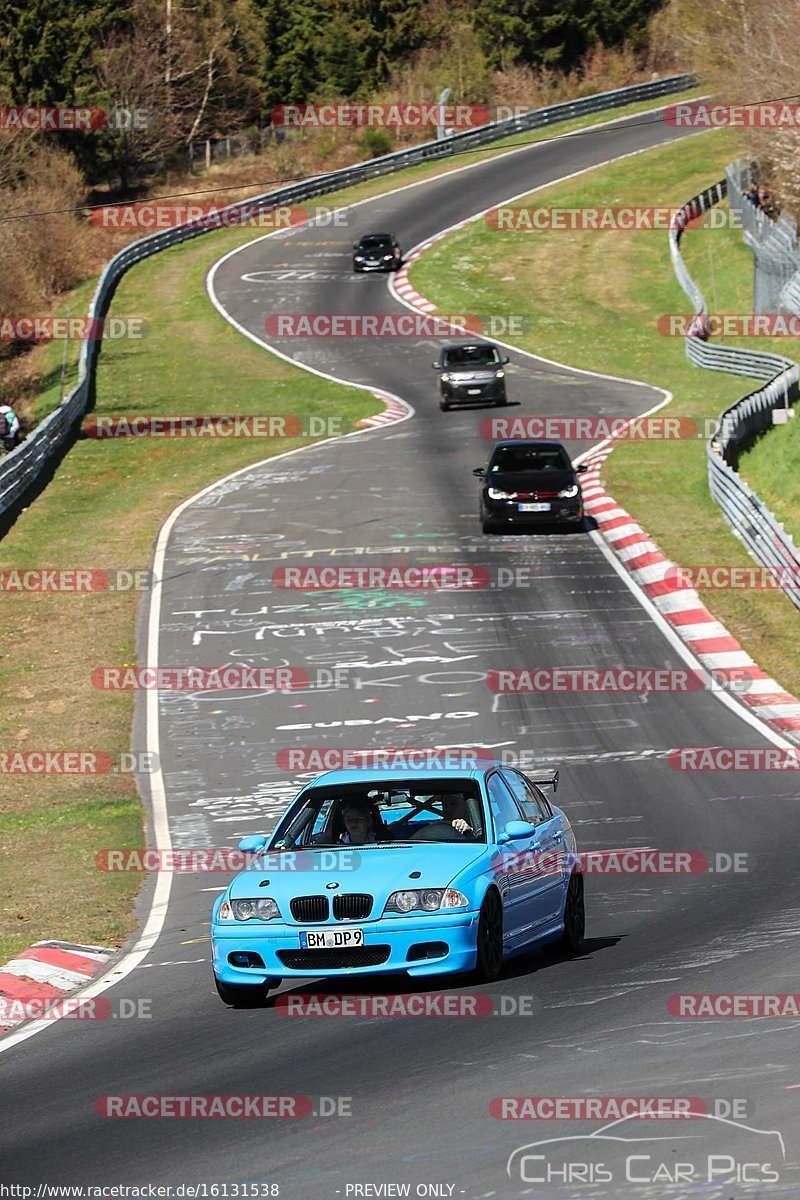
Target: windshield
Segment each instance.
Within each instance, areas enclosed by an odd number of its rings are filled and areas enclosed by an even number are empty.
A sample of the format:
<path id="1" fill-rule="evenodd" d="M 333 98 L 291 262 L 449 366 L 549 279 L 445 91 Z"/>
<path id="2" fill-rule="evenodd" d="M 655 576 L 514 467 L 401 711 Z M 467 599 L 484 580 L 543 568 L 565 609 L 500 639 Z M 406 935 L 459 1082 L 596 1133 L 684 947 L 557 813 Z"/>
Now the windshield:
<path id="1" fill-rule="evenodd" d="M 444 352 L 443 364 L 446 368 L 465 367 L 481 367 L 498 365 L 501 361 L 499 353 L 495 347 L 482 345 L 447 348 Z"/>
<path id="2" fill-rule="evenodd" d="M 571 462 L 561 446 L 501 446 L 495 451 L 490 464 L 490 472 L 512 472 L 519 473 L 571 469 Z"/>
<path id="3" fill-rule="evenodd" d="M 353 846 L 382 845 L 452 841 L 485 842 L 485 826 L 482 803 L 477 783 L 469 778 L 384 785 L 367 782 L 339 787 L 313 787 L 290 809 L 277 828 L 270 850 L 349 848 Z"/>
<path id="4" fill-rule="evenodd" d="M 359 244 L 359 249 L 367 251 L 391 250 L 391 239 L 388 237 L 372 236 L 374 237 L 366 237 L 361 240 Z"/>

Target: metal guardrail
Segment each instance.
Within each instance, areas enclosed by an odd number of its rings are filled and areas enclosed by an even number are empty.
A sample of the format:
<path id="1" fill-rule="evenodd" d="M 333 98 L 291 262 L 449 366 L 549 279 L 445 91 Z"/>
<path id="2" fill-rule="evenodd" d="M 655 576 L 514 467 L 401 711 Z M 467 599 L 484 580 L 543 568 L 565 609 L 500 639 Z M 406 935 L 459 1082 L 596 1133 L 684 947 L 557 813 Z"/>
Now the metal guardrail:
<path id="1" fill-rule="evenodd" d="M 696 82 L 693 75 L 683 74 L 556 104 L 435 141 L 425 143 L 315 177 L 221 208 L 222 221 L 200 219 L 136 240 L 109 260 L 98 282 L 88 313 L 96 322 L 104 322 L 117 283 L 132 265 L 166 248 L 197 237 L 237 218 L 241 223 L 272 208 L 313 198 L 430 160 L 440 159 L 520 132 L 542 128 L 596 112 L 606 111 L 643 100 L 654 99 L 686 89 Z M 84 341 L 80 351 L 78 383 L 58 406 L 0 464 L 0 514 L 9 509 L 41 475 L 45 467 L 66 445 L 90 405 L 100 341 Z"/>
<path id="2" fill-rule="evenodd" d="M 792 538 L 758 496 L 736 472 L 740 449 L 757 434 L 771 428 L 773 410 L 780 404 L 787 406 L 798 398 L 798 365 L 782 355 L 708 344 L 704 317 L 708 312 L 704 296 L 686 268 L 679 248 L 682 234 L 690 220 L 719 202 L 727 195 L 730 176 L 691 199 L 674 215 L 669 234 L 671 259 L 677 279 L 693 305 L 697 320 L 689 329 L 685 342 L 687 356 L 695 365 L 764 380 L 766 385 L 748 394 L 721 414 L 706 447 L 709 487 L 712 498 L 719 504 L 727 521 L 758 562 L 776 571 L 776 581 L 791 601 L 800 609 L 800 554 Z M 753 206 L 741 194 L 741 203 L 755 212 Z M 733 205 L 738 207 L 739 197 L 735 194 L 730 197 Z"/>

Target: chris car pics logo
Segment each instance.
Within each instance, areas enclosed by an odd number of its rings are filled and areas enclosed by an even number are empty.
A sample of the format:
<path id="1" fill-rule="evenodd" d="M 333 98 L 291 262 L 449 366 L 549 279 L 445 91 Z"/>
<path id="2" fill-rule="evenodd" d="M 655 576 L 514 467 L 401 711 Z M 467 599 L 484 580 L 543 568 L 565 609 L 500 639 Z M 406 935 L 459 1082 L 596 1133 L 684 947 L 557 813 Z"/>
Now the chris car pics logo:
<path id="1" fill-rule="evenodd" d="M 596 1194 L 598 1185 L 635 1185 L 652 1188 L 660 1200 L 672 1197 L 677 1200 L 715 1185 L 724 1188 L 758 1187 L 759 1191 L 779 1182 L 786 1157 L 784 1141 L 780 1131 L 759 1129 L 741 1122 L 700 1112 L 690 1121 L 657 1121 L 658 1129 L 654 1130 L 654 1121 L 632 1116 L 613 1121 L 590 1134 L 541 1139 L 515 1149 L 507 1159 L 506 1172 L 515 1184 L 547 1186 L 547 1196 L 572 1200 Z"/>

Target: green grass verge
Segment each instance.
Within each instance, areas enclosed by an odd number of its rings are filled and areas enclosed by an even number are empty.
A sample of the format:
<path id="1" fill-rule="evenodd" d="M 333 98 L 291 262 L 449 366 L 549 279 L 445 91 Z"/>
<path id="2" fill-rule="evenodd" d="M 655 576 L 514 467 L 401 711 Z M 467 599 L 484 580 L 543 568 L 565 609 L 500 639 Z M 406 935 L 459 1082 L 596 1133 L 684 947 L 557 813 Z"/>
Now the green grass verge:
<path id="1" fill-rule="evenodd" d="M 749 451 L 740 458 L 739 473 L 767 505 L 793 538 L 796 545 L 800 545 L 800 474 L 797 467 L 800 462 L 800 421 L 796 415 L 787 425 L 775 427 L 759 439 Z M 800 357 L 790 350 L 789 357 Z"/>
<path id="2" fill-rule="evenodd" d="M 578 367 L 641 380 L 668 389 L 674 395 L 669 414 L 701 419 L 714 418 L 756 382 L 695 368 L 685 358 L 683 341 L 658 334 L 656 323 L 660 314 L 688 312 L 688 304 L 672 273 L 666 232 L 552 232 L 531 234 L 491 230 L 477 221 L 436 244 L 411 268 L 412 284 L 442 311 L 529 317 L 530 332 L 515 340 L 526 349 Z M 684 565 L 718 564 L 749 565 L 753 561 L 733 536 L 708 491 L 703 440 L 621 443 L 605 466 L 605 480 L 610 492 L 641 524 L 671 558 Z M 726 165 L 739 151 L 734 132 L 727 129 L 650 151 L 589 172 L 565 184 L 532 194 L 530 204 L 572 207 L 607 205 L 678 205 L 722 176 Z M 756 660 L 791 691 L 800 691 L 800 651 L 794 631 L 794 610 L 779 593 L 705 591 L 702 597 Z M 684 257 L 713 309 L 734 312 L 752 312 L 752 260 L 737 230 L 699 228 L 684 235 Z M 768 348 L 761 338 L 728 343 Z"/>

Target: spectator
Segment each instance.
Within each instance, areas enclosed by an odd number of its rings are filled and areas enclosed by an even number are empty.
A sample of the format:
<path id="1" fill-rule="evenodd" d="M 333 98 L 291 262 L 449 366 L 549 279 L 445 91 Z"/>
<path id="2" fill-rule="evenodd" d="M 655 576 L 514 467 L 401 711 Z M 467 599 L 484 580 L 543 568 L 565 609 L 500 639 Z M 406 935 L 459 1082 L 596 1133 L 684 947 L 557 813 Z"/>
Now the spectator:
<path id="1" fill-rule="evenodd" d="M 759 207 L 759 190 L 756 183 L 751 183 L 745 194 L 745 198 L 755 207 Z"/>
<path id="2" fill-rule="evenodd" d="M 21 432 L 19 419 L 12 408 L 5 404 L 0 404 L 0 438 L 6 451 L 11 451 L 18 445 L 21 439 Z"/>

